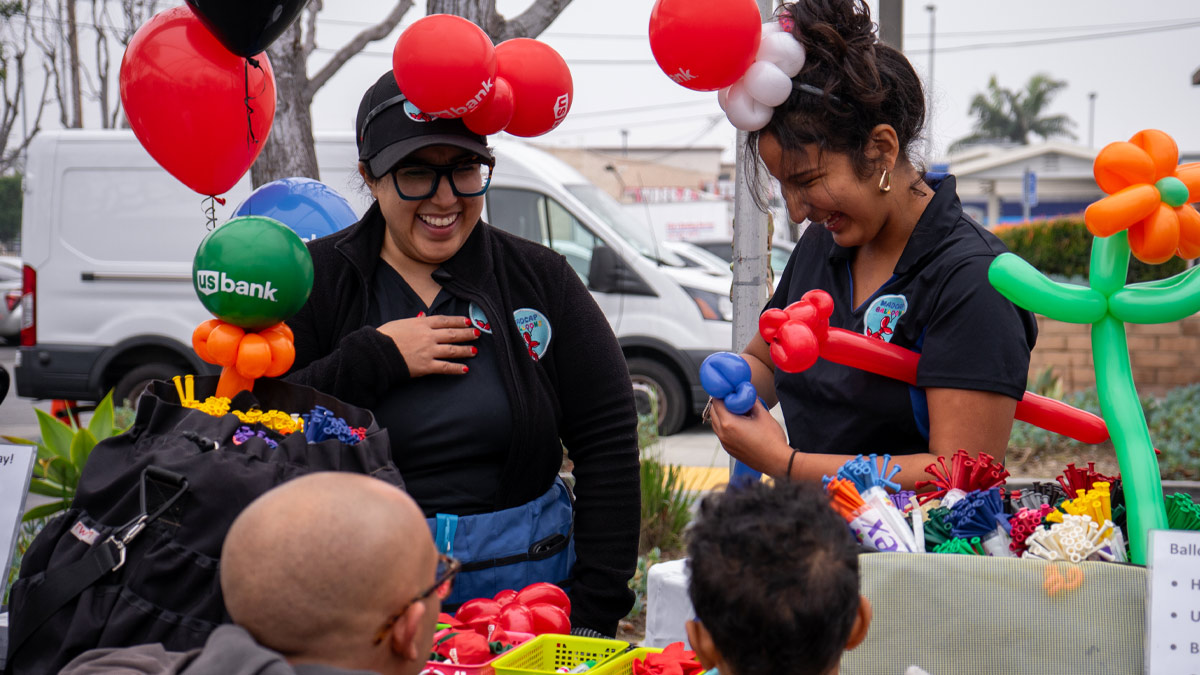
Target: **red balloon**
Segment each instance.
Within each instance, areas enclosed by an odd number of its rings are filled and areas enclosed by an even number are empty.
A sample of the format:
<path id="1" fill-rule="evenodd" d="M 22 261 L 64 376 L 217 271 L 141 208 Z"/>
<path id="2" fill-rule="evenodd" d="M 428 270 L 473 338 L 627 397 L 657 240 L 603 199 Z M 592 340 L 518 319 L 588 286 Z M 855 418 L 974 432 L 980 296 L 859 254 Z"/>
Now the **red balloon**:
<path id="1" fill-rule="evenodd" d="M 455 118 L 462 117 L 476 110 L 492 95 L 497 68 L 497 54 L 490 38 L 476 25 L 461 17 L 445 14 L 435 14 L 421 18 L 406 29 L 397 40 L 393 53 L 393 72 L 402 93 L 421 111 L 432 117 Z"/>
<path id="2" fill-rule="evenodd" d="M 546 603 L 529 605 L 532 621 L 533 634 L 540 635 L 549 633 L 565 635 L 570 634 L 571 624 L 568 614 L 558 606 Z"/>
<path id="3" fill-rule="evenodd" d="M 525 587 L 517 595 L 514 601 L 527 606 L 532 606 L 538 604 L 550 604 L 559 608 L 569 616 L 571 609 L 570 597 L 558 586 L 547 582 L 536 582 Z"/>
<path id="4" fill-rule="evenodd" d="M 503 42 L 496 47 L 497 73 L 511 85 L 514 101 L 513 117 L 504 130 L 513 135 L 523 137 L 539 136 L 552 130 L 565 119 L 573 99 L 573 83 L 567 63 L 552 47 L 534 39 L 517 38 Z"/>
<path id="5" fill-rule="evenodd" d="M 770 348 L 772 358 L 780 369 L 789 373 L 795 373 L 803 371 L 814 365 L 820 355 L 820 347 L 816 337 L 808 325 L 798 322 L 788 322 L 781 326 L 775 339 Z"/>
<path id="6" fill-rule="evenodd" d="M 199 194 L 216 195 L 228 192 L 247 171 L 267 142 L 275 110 L 275 81 L 266 54 L 255 57 L 260 67 L 248 67 L 247 60 L 228 52 L 185 5 L 158 13 L 134 34 L 123 57 L 120 72 L 120 95 L 131 126 L 140 143 L 163 168 Z M 243 100 L 250 91 L 249 112 Z"/>
<path id="7" fill-rule="evenodd" d="M 501 77 L 496 77 L 492 96 L 473 112 L 463 117 L 464 124 L 472 131 L 481 135 L 486 136 L 500 132 L 508 125 L 512 118 L 514 109 L 514 99 L 512 89 L 507 80 Z"/>
<path id="8" fill-rule="evenodd" d="M 755 0 L 658 0 L 652 11 L 649 26 L 649 38 L 651 49 L 660 68 L 676 83 L 693 90 L 710 91 L 724 88 L 739 80 L 754 61 L 761 36 L 761 18 Z"/>

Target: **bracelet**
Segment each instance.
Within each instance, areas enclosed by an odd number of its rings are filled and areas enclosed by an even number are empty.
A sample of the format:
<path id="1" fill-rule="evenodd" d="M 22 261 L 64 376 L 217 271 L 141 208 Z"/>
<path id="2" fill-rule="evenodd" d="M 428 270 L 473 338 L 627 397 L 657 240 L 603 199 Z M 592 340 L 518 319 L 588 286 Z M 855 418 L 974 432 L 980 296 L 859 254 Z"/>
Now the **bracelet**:
<path id="1" fill-rule="evenodd" d="M 786 472 L 784 479 L 789 481 L 792 480 L 792 474 L 793 464 L 799 452 L 799 449 L 793 449 L 793 453 L 789 459 Z"/>

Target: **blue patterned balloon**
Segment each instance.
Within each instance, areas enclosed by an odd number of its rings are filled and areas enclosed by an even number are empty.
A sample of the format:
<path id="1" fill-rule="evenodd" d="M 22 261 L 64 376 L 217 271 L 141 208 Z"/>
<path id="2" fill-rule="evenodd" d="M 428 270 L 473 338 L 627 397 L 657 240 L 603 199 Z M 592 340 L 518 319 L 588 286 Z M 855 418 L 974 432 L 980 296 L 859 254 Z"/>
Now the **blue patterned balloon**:
<path id="1" fill-rule="evenodd" d="M 273 181 L 258 188 L 236 209 L 235 217 L 252 215 L 269 217 L 282 223 L 294 231 L 305 242 L 334 233 L 357 222 L 358 217 L 348 200 L 332 188 L 318 181 L 301 177 L 294 177 Z"/>

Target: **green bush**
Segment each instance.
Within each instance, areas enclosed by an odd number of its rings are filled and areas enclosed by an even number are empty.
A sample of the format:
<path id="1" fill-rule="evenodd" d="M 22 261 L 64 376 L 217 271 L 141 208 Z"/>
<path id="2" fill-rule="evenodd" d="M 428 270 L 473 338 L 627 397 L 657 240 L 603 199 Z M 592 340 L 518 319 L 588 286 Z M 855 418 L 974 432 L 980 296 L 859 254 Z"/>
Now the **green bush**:
<path id="1" fill-rule="evenodd" d="M 1003 241 L 1010 250 L 1049 276 L 1079 283 L 1086 284 L 1093 237 L 1085 226 L 1081 215 L 1022 225 L 996 228 L 993 232 Z M 1186 269 L 1186 261 L 1174 256 L 1170 261 L 1161 265 L 1148 265 L 1132 257 L 1130 261 L 1127 283 L 1131 283 L 1166 278 Z"/>

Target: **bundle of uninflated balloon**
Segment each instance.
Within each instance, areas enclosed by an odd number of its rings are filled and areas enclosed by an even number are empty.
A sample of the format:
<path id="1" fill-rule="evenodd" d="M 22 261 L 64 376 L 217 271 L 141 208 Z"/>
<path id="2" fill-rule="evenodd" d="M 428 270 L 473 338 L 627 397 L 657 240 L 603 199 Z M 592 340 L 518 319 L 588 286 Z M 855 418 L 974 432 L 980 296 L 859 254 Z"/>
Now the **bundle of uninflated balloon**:
<path id="1" fill-rule="evenodd" d="M 942 457 L 925 469 L 934 479 L 916 482 L 917 489 L 934 488 L 925 492 L 903 491 L 893 479 L 901 468 L 892 464 L 890 455 L 858 456 L 842 465 L 836 476 L 826 476 L 824 482 L 832 507 L 843 516 L 863 547 L 877 552 L 946 553 L 1002 557 L 1023 557 L 1072 562 L 1095 560 L 1126 563 L 1129 559 L 1128 543 L 1124 534 L 1125 514 L 1120 478 L 1099 474 L 1091 462 L 1085 470 L 1069 464 L 1055 483 L 1035 483 L 1029 490 L 1005 490 L 1006 470 L 985 452 L 973 457 L 960 449 L 948 462 Z M 1171 529 L 1200 530 L 1200 508 L 1187 493 L 1176 493 L 1164 499 Z"/>
<path id="2" fill-rule="evenodd" d="M 287 436 L 296 433 L 303 433 L 308 443 L 316 443 L 335 438 L 344 445 L 355 445 L 366 438 L 366 429 L 362 427 L 352 427 L 344 420 L 323 406 L 316 406 L 308 413 L 291 413 L 284 411 L 253 408 L 249 410 L 231 410 L 232 404 L 230 398 L 218 395 L 207 397 L 203 402 L 195 399 L 193 375 L 175 376 L 173 380 L 180 403 L 185 408 L 196 409 L 216 417 L 232 414 L 245 424 L 237 429 L 232 438 L 234 445 L 240 445 L 254 438 L 261 438 L 270 449 L 278 446 L 275 437 Z"/>

